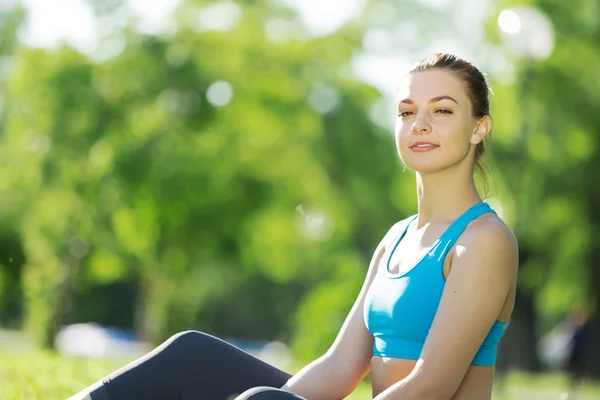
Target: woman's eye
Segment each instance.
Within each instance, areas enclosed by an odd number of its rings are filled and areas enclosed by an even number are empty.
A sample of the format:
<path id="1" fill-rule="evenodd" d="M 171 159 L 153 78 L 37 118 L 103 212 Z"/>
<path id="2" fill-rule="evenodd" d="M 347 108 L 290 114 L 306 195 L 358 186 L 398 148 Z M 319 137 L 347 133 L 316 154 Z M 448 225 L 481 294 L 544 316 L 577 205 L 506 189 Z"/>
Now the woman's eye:
<path id="1" fill-rule="evenodd" d="M 413 113 L 410 111 L 401 111 L 403 112 L 399 112 L 398 116 L 401 117 L 405 117 Z"/>
<path id="2" fill-rule="evenodd" d="M 437 109 L 436 111 L 437 113 L 448 114 L 452 114 L 452 111 L 449 109 Z"/>

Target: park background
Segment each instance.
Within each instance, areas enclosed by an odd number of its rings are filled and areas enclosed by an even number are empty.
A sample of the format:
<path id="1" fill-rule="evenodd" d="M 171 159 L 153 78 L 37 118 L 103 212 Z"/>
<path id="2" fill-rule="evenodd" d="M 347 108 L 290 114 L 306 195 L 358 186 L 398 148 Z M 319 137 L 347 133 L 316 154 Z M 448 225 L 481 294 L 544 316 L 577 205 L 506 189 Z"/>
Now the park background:
<path id="1" fill-rule="evenodd" d="M 354 0 L 214 1 L 192 0 L 1 0 L 0 9 L 0 399 L 65 398 L 177 332 L 195 328 L 269 355 L 275 354 L 291 370 L 322 354 L 333 340 L 360 289 L 373 250 L 390 225 L 416 212 L 414 173 L 405 170 L 397 156 L 393 139 L 394 91 L 403 73 L 419 58 L 437 51 L 452 52 L 471 60 L 487 73 L 494 90 L 492 102 L 493 131 L 485 163 L 490 175 L 490 203 L 519 237 L 520 275 L 515 312 L 500 349 L 498 369 L 506 398 L 556 398 L 568 385 L 563 369 L 572 311 L 581 311 L 593 338 L 600 338 L 600 157 L 600 3 L 596 0 L 463 0 Z M 600 398 L 600 339 L 589 341 L 584 398 Z M 356 398 L 370 398 L 365 388 Z"/>

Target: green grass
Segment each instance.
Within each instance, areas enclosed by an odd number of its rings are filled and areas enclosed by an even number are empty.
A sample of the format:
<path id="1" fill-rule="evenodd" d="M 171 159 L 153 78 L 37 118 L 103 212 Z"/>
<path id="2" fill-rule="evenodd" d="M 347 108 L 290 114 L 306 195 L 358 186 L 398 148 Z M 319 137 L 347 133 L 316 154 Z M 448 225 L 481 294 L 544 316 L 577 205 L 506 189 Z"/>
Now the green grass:
<path id="1" fill-rule="evenodd" d="M 0 400 L 56 399 L 64 400 L 91 384 L 127 361 L 120 362 L 116 361 L 102 361 L 87 359 L 64 358 L 52 352 L 46 351 L 30 351 L 23 353 L 0 354 Z"/>
<path id="2" fill-rule="evenodd" d="M 512 372 L 506 376 L 504 383 L 504 395 L 501 395 L 499 388 L 499 379 L 496 380 L 496 388 L 494 400 L 558 400 L 561 396 L 569 387 L 569 382 L 566 375 L 557 373 L 535 375 L 518 372 Z M 600 384 L 596 382 L 586 382 L 577 392 L 576 400 L 600 400 Z"/>
<path id="3" fill-rule="evenodd" d="M 495 390 L 493 400 L 559 400 L 568 387 L 568 381 L 565 375 L 559 374 L 551 374 L 533 375 L 520 372 L 512 372 L 506 376 L 504 384 L 504 390 L 502 394 L 499 389 Z M 600 400 L 600 383 L 587 382 L 579 391 L 576 400 Z M 353 394 L 346 399 L 351 400 L 366 400 L 371 399 L 371 390 L 369 384 L 362 383 Z M 569 400 L 575 399 L 572 396 Z"/>
<path id="4" fill-rule="evenodd" d="M 95 382 L 126 363 L 130 360 L 101 360 L 66 358 L 49 351 L 29 351 L 24 353 L 0 353 L 0 400 L 19 400 L 40 399 L 49 400 L 58 399 L 63 400 Z M 506 397 L 496 396 L 494 400 L 557 400 L 567 386 L 567 379 L 561 375 L 547 375 L 533 376 L 520 373 L 512 373 L 507 376 L 506 383 Z M 596 384 L 586 384 L 577 400 L 589 400 L 600 399 L 600 386 Z M 362 382 L 357 390 L 347 399 L 352 400 L 366 400 L 371 398 L 371 393 L 368 384 Z"/>

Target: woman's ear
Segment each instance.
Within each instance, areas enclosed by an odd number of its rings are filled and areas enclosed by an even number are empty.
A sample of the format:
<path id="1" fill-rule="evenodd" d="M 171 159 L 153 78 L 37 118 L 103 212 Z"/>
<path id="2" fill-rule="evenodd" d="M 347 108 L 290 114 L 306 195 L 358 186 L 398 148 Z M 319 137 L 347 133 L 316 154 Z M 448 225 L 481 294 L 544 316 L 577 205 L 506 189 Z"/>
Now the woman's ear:
<path id="1" fill-rule="evenodd" d="M 490 116 L 486 115 L 477 121 L 476 127 L 471 139 L 471 144 L 478 144 L 484 140 L 484 139 L 489 133 L 491 131 L 492 123 Z"/>

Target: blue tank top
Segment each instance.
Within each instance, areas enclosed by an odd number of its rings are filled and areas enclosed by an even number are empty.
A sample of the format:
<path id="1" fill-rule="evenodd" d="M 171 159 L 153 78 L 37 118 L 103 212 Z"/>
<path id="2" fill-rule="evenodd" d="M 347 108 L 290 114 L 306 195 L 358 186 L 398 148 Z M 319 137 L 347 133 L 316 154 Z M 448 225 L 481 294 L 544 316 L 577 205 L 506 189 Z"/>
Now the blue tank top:
<path id="1" fill-rule="evenodd" d="M 415 220 L 417 215 L 410 217 L 399 223 L 399 235 L 392 249 L 387 248 L 378 265 L 376 275 L 366 295 L 364 307 L 364 317 L 366 326 L 374 338 L 373 355 L 386 357 L 418 360 L 436 313 L 445 285 L 445 279 L 443 273 L 443 264 L 447 254 L 469 223 L 484 213 L 495 212 L 487 203 L 480 202 L 470 208 L 450 225 L 422 258 L 409 270 L 400 274 L 392 274 L 389 270 L 389 263 L 394 251 L 404 236 L 411 222 Z M 507 323 L 496 321 L 473 360 L 472 365 L 487 366 L 494 365 L 496 361 L 497 345 L 505 330 Z"/>

